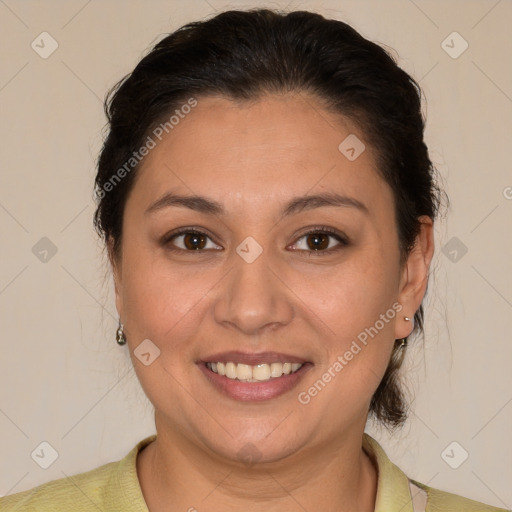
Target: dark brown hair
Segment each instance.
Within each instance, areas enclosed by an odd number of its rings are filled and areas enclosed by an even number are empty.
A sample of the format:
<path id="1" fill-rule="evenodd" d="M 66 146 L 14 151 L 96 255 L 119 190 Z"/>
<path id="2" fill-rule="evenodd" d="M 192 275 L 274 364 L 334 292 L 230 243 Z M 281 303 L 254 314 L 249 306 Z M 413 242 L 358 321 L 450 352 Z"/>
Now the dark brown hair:
<path id="1" fill-rule="evenodd" d="M 318 98 L 326 108 L 347 118 L 356 124 L 377 153 L 379 172 L 393 190 L 402 264 L 413 247 L 420 228 L 419 217 L 425 215 L 433 219 L 437 216 L 440 192 L 435 183 L 433 167 L 424 140 L 424 121 L 421 110 L 421 91 L 418 84 L 398 66 L 390 54 L 378 45 L 366 39 L 347 24 L 305 11 L 285 12 L 256 9 L 247 11 L 225 11 L 206 21 L 189 23 L 164 38 L 139 62 L 134 70 L 113 88 L 105 102 L 109 131 L 100 154 L 95 182 L 98 202 L 95 214 L 95 227 L 115 255 L 120 255 L 123 211 L 139 165 L 126 166 L 151 131 L 191 98 L 219 95 L 237 101 L 256 100 L 267 93 L 307 92 Z M 400 425 L 406 418 L 407 407 L 399 381 L 399 371 L 405 352 L 397 340 L 386 372 L 371 401 L 370 413 L 390 428 Z M 423 332 L 423 310 L 421 306 L 414 316 L 416 332 Z"/>

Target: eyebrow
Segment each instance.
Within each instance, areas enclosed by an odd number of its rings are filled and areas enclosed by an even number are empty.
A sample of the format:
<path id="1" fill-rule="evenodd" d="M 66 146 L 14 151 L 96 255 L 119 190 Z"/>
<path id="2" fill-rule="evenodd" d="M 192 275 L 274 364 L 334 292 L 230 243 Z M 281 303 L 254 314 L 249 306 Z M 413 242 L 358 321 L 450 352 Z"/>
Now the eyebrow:
<path id="1" fill-rule="evenodd" d="M 303 211 L 327 206 L 336 207 L 350 207 L 355 208 L 369 215 L 369 211 L 365 204 L 354 198 L 334 193 L 321 193 L 323 194 L 307 195 L 293 198 L 285 204 L 281 215 L 284 217 L 299 213 Z M 225 210 L 222 204 L 216 201 L 203 196 L 193 195 L 190 196 L 178 195 L 171 192 L 166 194 L 148 207 L 144 214 L 152 213 L 168 207 L 184 207 L 202 213 L 213 215 L 225 215 Z"/>

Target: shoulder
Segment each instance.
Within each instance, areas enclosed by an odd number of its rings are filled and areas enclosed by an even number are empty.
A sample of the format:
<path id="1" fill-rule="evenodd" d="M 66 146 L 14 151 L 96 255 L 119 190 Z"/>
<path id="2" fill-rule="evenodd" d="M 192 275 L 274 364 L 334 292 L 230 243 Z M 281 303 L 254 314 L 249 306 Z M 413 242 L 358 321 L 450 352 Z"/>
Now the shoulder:
<path id="1" fill-rule="evenodd" d="M 448 492 L 433 488 L 409 478 L 399 467 L 392 463 L 379 443 L 365 432 L 363 439 L 363 448 L 374 462 L 377 469 L 378 477 L 376 503 L 375 512 L 387 512 L 391 510 L 406 512 L 420 511 L 431 512 L 512 512 L 505 509 L 491 506 Z"/>
<path id="2" fill-rule="evenodd" d="M 131 512 L 146 512 L 147 508 L 140 487 L 136 470 L 136 460 L 138 452 L 155 439 L 154 435 L 141 440 L 122 460 L 111 462 L 86 472 L 54 480 L 25 491 L 0 498 L 0 511 L 5 512 L 67 512 L 71 510 L 75 512 L 85 512 L 102 510 L 112 512 L 116 511 Z"/>
<path id="3" fill-rule="evenodd" d="M 107 486 L 117 462 L 112 462 L 87 472 L 51 481 L 28 490 L 7 496 L 0 499 L 0 509 L 4 512 L 18 511 L 37 512 L 68 510 L 75 510 L 79 511 L 93 509 L 94 505 L 100 503 L 102 490 Z"/>
<path id="4" fill-rule="evenodd" d="M 505 509 L 492 506 L 466 498 L 456 494 L 451 493 L 427 486 L 414 480 L 410 480 L 416 485 L 425 491 L 427 496 L 427 505 L 426 512 L 510 512 Z"/>

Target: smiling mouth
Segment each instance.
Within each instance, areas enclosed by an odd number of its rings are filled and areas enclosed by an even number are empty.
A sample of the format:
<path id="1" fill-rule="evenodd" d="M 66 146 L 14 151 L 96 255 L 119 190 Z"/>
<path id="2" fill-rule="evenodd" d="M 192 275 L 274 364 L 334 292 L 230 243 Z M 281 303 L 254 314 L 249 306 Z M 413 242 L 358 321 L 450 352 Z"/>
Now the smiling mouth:
<path id="1" fill-rule="evenodd" d="M 287 362 L 283 363 L 277 362 L 252 365 L 230 362 L 225 363 L 221 362 L 208 362 L 204 365 L 212 372 L 230 379 L 242 382 L 264 382 L 297 372 L 303 365 L 303 363 L 291 363 Z"/>

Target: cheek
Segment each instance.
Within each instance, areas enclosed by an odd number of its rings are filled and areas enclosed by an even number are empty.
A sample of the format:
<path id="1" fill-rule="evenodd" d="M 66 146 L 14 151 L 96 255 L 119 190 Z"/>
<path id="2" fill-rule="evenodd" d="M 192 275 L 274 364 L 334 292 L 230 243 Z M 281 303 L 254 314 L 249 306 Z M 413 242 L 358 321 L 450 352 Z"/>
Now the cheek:
<path id="1" fill-rule="evenodd" d="M 329 339 L 340 341 L 340 347 L 349 340 L 354 338 L 366 328 L 373 326 L 377 320 L 392 307 L 398 295 L 398 254 L 385 253 L 375 245 L 359 249 L 349 256 L 343 263 L 309 275 L 305 272 L 295 272 L 289 276 L 294 290 L 306 306 L 305 311 L 309 309 L 313 313 L 324 323 Z M 388 321 L 379 329 L 386 333 L 392 330 L 392 322 Z M 391 309 L 388 317 L 393 316 L 395 310 Z"/>
<path id="2" fill-rule="evenodd" d="M 398 294 L 398 256 L 390 252 L 389 259 L 380 251 L 367 249 L 329 273 L 331 278 L 318 281 L 302 279 L 300 296 L 304 297 L 305 309 L 314 313 L 311 318 L 318 317 L 317 326 L 324 335 L 320 341 L 327 355 L 302 389 L 304 401 L 314 402 L 319 414 L 327 407 L 331 416 L 342 416 L 349 410 L 367 410 L 370 399 L 384 375 L 394 343 L 394 322 L 400 321 L 399 314 L 401 307 L 396 301 Z"/>
<path id="3" fill-rule="evenodd" d="M 208 300 L 207 294 L 215 285 L 218 280 L 216 272 L 203 271 L 199 272 L 194 264 L 176 266 L 160 252 L 141 243 L 128 243 L 125 248 L 123 259 L 122 291 L 123 307 L 127 337 L 130 333 L 133 340 L 142 340 L 148 338 L 154 341 L 161 349 L 171 341 L 174 355 L 178 353 L 180 340 L 185 339 L 198 327 L 204 314 L 204 307 Z"/>
<path id="4" fill-rule="evenodd" d="M 212 275 L 192 271 L 193 266 L 187 271 L 172 265 L 164 258 L 156 256 L 154 251 L 147 250 L 141 245 L 133 244 L 132 248 L 127 245 L 123 262 L 123 296 L 125 320 L 124 325 L 133 365 L 141 385 L 149 399 L 158 410 L 167 411 L 169 406 L 168 397 L 173 396 L 173 414 L 186 418 L 184 411 L 190 406 L 188 394 L 183 392 L 183 384 L 190 379 L 190 368 L 195 358 L 191 350 L 191 340 L 196 339 L 198 334 L 206 331 L 200 324 L 205 316 L 204 306 L 207 300 L 206 293 L 216 284 Z M 151 362 L 147 367 L 138 360 L 137 349 L 143 340 L 150 340 L 157 348 L 157 357 L 153 360 L 154 348 L 150 344 Z M 186 384 L 186 388 L 190 390 L 190 384 Z"/>

